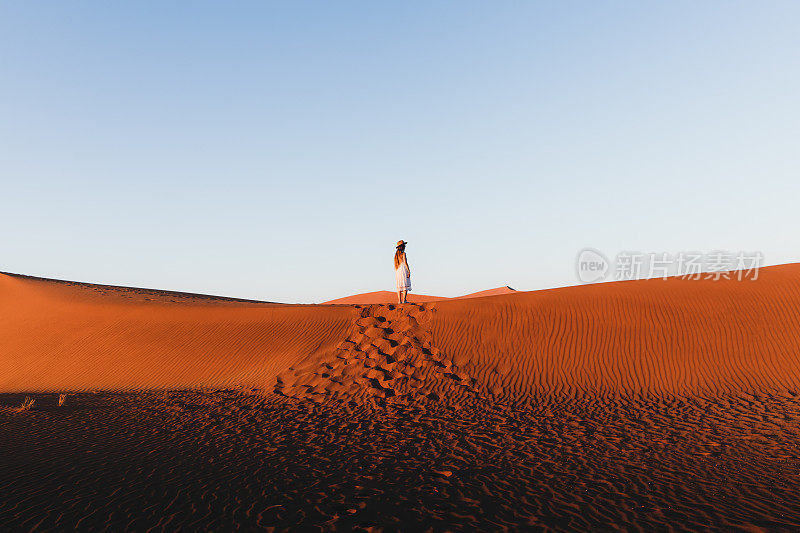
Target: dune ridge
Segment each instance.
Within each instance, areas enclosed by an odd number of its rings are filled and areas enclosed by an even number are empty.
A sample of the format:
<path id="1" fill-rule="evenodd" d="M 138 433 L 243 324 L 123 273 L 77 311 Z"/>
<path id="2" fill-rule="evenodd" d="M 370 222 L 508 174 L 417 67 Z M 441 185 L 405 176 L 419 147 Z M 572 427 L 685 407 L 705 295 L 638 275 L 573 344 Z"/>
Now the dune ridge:
<path id="1" fill-rule="evenodd" d="M 177 388 L 242 386 L 287 396 L 317 400 L 363 396 L 400 402 L 415 397 L 459 398 L 469 394 L 517 399 L 537 394 L 725 393 L 735 391 L 797 390 L 800 385 L 800 327 L 797 310 L 800 306 L 800 264 L 762 268 L 758 280 L 641 280 L 410 304 L 334 305 L 290 305 L 202 299 L 180 300 L 166 294 L 131 292 L 125 297 L 91 289 L 0 274 L 0 391 Z"/>

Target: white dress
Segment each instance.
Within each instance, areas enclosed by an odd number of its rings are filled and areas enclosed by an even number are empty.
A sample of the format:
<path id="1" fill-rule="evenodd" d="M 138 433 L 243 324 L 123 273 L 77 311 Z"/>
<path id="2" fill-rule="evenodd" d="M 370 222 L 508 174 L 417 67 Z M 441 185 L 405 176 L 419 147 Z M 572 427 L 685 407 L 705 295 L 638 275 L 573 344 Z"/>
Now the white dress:
<path id="1" fill-rule="evenodd" d="M 405 261 L 398 266 L 395 271 L 396 275 L 396 285 L 398 291 L 411 291 L 411 283 L 409 275 L 410 273 L 407 265 Z"/>

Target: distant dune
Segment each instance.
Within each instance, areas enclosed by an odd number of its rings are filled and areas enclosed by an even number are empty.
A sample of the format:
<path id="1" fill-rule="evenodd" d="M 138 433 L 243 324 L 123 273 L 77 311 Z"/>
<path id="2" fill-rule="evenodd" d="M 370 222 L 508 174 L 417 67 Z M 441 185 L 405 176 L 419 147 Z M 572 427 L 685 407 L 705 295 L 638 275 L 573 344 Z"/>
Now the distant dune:
<path id="1" fill-rule="evenodd" d="M 0 275 L 0 391 L 247 386 L 321 401 L 331 397 L 410 397 L 418 394 L 456 397 L 467 392 L 520 398 L 541 392 L 664 393 L 774 390 L 800 387 L 800 265 L 792 264 L 763 268 L 757 281 L 660 279 L 590 285 L 519 293 L 505 287 L 454 299 L 420 296 L 424 302 L 406 305 L 366 304 L 394 293 L 370 293 L 333 301 L 337 303 L 360 301 L 362 305 L 280 305 L 130 288 L 115 288 Z"/>
<path id="2" fill-rule="evenodd" d="M 490 289 L 468 294 L 463 296 L 456 297 L 457 299 L 472 298 L 510 294 L 517 292 L 509 286 L 497 287 L 499 288 Z"/>
<path id="3" fill-rule="evenodd" d="M 323 304 L 366 304 L 393 303 L 397 301 L 397 293 L 390 291 L 374 291 L 376 292 L 363 293 L 336 299 L 325 302 Z M 491 296 L 516 292 L 508 286 L 481 291 L 457 297 L 455 298 L 470 298 L 487 296 Z M 412 303 L 421 303 L 445 300 L 450 299 L 446 297 L 419 294 L 408 292 L 408 301 Z"/>
<path id="4" fill-rule="evenodd" d="M 397 293 L 389 291 L 374 291 L 376 292 L 363 293 L 344 297 L 324 302 L 324 304 L 367 304 L 392 303 L 397 301 Z M 445 300 L 448 298 L 436 296 L 420 294 L 416 294 L 408 292 L 408 301 L 412 303 L 420 303 Z"/>

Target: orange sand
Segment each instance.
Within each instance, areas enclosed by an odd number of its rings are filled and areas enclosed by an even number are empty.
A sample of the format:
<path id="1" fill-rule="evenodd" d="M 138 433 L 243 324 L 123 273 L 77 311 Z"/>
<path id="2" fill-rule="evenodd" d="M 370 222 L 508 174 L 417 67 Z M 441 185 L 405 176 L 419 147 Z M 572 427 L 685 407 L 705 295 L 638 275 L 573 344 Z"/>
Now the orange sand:
<path id="1" fill-rule="evenodd" d="M 800 318 L 800 264 L 765 268 L 757 281 L 646 280 L 517 293 L 504 288 L 460 298 L 395 305 L 368 298 L 365 304 L 285 305 L 152 290 L 101 286 L 0 275 L 0 459 L 0 486 L 11 487 L 0 499 L 0 522 L 8 531 L 189 529 L 193 530 L 438 531 L 576 531 L 643 530 L 796 531 L 800 529 Z"/>
<path id="2" fill-rule="evenodd" d="M 464 391 L 520 398 L 540 392 L 666 393 L 782 390 L 800 387 L 800 318 L 800 264 L 763 268 L 757 281 L 661 279 L 591 285 L 466 299 L 446 299 L 397 307 L 390 305 L 287 305 L 233 301 L 134 289 L 117 289 L 0 275 L 0 391 L 64 390 L 246 386 L 322 400 L 330 396 L 402 396 L 414 393 L 457 396 Z"/>

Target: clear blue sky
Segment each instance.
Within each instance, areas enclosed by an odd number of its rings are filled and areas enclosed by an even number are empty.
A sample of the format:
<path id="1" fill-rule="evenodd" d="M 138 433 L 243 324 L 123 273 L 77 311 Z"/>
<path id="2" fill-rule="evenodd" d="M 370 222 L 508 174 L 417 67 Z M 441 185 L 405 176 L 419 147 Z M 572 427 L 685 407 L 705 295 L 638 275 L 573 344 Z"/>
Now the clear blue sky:
<path id="1" fill-rule="evenodd" d="M 573 264 L 578 250 L 589 245 L 612 255 L 619 251 L 760 250 L 769 264 L 796 261 L 800 210 L 800 8 L 799 2 L 188 2 L 19 2 L 0 4 L 0 270 L 50 277 L 306 303 L 395 286 L 391 260 L 396 240 L 407 239 L 415 292 L 452 296 L 504 284 L 527 290 L 577 283 Z"/>

